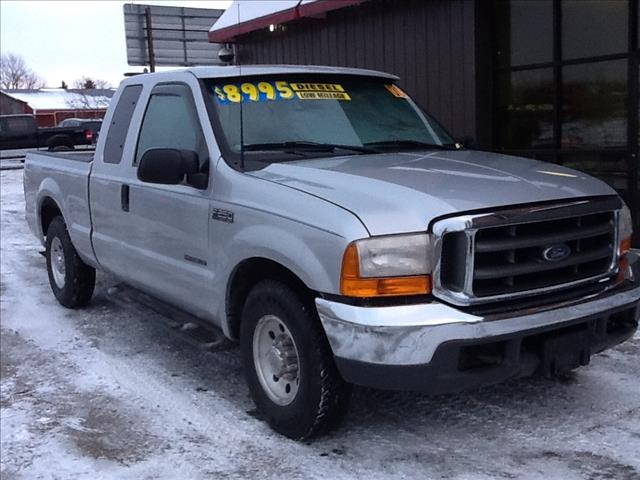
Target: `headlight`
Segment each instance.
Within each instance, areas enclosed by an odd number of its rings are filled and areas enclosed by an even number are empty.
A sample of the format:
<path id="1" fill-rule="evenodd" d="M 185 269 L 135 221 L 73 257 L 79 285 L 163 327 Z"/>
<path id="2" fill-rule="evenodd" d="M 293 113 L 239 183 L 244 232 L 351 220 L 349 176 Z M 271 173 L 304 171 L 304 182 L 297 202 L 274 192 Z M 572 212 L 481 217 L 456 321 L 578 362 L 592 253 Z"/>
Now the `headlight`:
<path id="1" fill-rule="evenodd" d="M 622 256 L 626 254 L 631 248 L 631 238 L 633 231 L 633 226 L 631 213 L 629 208 L 625 204 L 619 212 L 618 225 L 618 237 L 620 242 L 619 249 L 619 255 Z"/>
<path id="2" fill-rule="evenodd" d="M 350 244 L 344 254 L 341 279 L 341 293 L 348 296 L 361 297 L 373 297 L 382 296 L 428 294 L 431 290 L 430 274 L 432 269 L 431 256 L 431 238 L 427 233 L 373 237 L 356 241 Z"/>

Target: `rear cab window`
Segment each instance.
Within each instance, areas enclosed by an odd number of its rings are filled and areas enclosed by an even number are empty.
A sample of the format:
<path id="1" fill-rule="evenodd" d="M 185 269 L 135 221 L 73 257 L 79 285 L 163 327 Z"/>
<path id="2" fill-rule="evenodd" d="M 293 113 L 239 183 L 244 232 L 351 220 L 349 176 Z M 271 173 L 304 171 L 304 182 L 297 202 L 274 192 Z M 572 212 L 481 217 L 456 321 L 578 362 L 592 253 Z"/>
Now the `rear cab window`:
<path id="1" fill-rule="evenodd" d="M 132 116 L 142 91 L 142 85 L 130 85 L 125 87 L 119 99 L 109 126 L 104 150 L 103 159 L 104 163 L 113 164 L 119 164 L 122 159 L 124 145 L 128 134 Z"/>

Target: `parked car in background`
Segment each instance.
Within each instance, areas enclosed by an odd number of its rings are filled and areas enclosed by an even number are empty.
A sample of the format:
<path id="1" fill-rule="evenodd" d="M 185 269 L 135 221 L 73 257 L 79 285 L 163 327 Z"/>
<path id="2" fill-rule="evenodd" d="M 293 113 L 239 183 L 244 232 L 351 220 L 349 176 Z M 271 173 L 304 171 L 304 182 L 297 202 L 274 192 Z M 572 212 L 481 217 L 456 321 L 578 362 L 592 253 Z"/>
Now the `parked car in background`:
<path id="1" fill-rule="evenodd" d="M 95 145 L 102 125 L 102 119 L 98 118 L 89 119 L 77 118 L 69 118 L 61 121 L 58 125 L 58 127 L 82 127 L 86 132 L 90 132 L 89 136 L 91 140 L 91 144 Z"/>
<path id="2" fill-rule="evenodd" d="M 91 121 L 75 126 L 51 127 L 39 128 L 33 115 L 20 114 L 16 115 L 0 115 L 0 150 L 46 147 L 50 150 L 71 149 L 80 145 L 93 145 L 102 122 Z"/>
<path id="3" fill-rule="evenodd" d="M 536 374 L 550 377 L 589 363 L 592 355 L 625 341 L 637 331 L 640 293 L 640 263 L 630 248 L 632 229 L 630 210 L 610 186 L 584 173 L 539 161 L 461 148 L 396 85 L 397 77 L 382 72 L 330 67 L 250 66 L 199 68 L 137 76 L 124 81 L 111 101 L 95 153 L 29 153 L 25 161 L 24 187 L 28 225 L 46 248 L 48 276 L 53 293 L 61 304 L 74 309 L 90 302 L 98 267 L 127 283 L 221 328 L 226 337 L 239 342 L 249 389 L 261 414 L 276 431 L 295 439 L 311 437 L 335 425 L 346 412 L 352 383 L 377 388 L 453 392 Z"/>

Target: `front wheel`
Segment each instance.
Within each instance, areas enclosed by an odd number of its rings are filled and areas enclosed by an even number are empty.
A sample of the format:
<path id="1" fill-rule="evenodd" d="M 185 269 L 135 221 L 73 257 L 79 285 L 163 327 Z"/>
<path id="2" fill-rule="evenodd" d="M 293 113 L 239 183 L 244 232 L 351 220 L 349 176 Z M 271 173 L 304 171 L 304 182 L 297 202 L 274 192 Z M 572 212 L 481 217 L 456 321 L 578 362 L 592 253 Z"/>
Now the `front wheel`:
<path id="1" fill-rule="evenodd" d="M 77 308 L 85 305 L 90 301 L 95 285 L 95 269 L 85 264 L 78 255 L 72 243 L 62 216 L 57 216 L 50 223 L 47 231 L 46 242 L 46 255 L 48 275 L 51 288 L 59 303 L 68 308 Z"/>
<path id="2" fill-rule="evenodd" d="M 347 411 L 351 388 L 341 377 L 335 366 L 331 350 L 325 337 L 312 305 L 283 283 L 269 280 L 260 283 L 250 292 L 243 310 L 240 337 L 244 368 L 251 394 L 259 410 L 274 430 L 292 439 L 306 439 L 328 430 L 338 424 Z"/>

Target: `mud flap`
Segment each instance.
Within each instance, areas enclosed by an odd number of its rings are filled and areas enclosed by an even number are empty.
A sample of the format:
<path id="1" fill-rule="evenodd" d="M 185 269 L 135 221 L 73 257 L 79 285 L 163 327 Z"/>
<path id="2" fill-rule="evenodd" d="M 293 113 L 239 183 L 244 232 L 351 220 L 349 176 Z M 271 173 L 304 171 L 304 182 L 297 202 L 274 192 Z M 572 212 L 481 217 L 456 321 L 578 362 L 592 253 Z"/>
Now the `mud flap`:
<path id="1" fill-rule="evenodd" d="M 541 366 L 543 375 L 548 378 L 551 378 L 562 372 L 574 369 L 589 364 L 591 355 L 591 332 L 585 331 L 565 333 L 560 335 L 554 335 L 544 340 L 542 344 L 542 361 Z"/>

